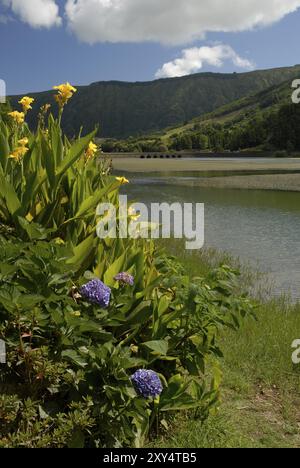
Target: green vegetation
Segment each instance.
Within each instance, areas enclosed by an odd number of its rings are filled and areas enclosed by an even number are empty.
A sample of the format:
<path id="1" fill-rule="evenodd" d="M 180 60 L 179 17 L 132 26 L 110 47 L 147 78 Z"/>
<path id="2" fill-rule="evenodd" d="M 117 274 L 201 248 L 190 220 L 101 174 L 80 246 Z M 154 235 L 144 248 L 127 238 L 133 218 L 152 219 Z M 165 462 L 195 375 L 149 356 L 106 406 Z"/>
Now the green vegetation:
<path id="1" fill-rule="evenodd" d="M 23 112 L 9 112 L 7 122 L 0 120 L 0 338 L 7 346 L 7 364 L 0 364 L 0 447 L 79 447 L 114 447 L 143 445 L 152 430 L 167 426 L 174 413 L 188 410 L 204 421 L 219 403 L 221 377 L 218 339 L 220 331 L 226 327 L 236 330 L 245 317 L 254 314 L 255 307 L 247 295 L 237 289 L 238 271 L 223 265 L 195 278 L 189 276 L 180 263 L 161 252 L 155 244 L 142 239 L 99 239 L 96 231 L 98 220 L 96 209 L 99 202 L 112 202 L 118 207 L 119 188 L 127 179 L 111 177 L 107 163 L 97 158 L 98 148 L 92 141 L 96 131 L 84 137 L 70 141 L 61 131 L 60 123 L 66 103 L 77 90 L 65 83 L 57 88 L 58 120 L 47 114 L 49 107 L 44 107 L 39 116 L 37 130 L 33 134 L 24 120 L 35 101 L 27 96 L 22 99 Z M 142 386 L 134 386 L 132 375 L 140 369 L 152 371 L 160 387 L 151 388 L 151 399 Z M 118 279 L 119 273 L 133 279 L 128 282 Z"/>
<path id="2" fill-rule="evenodd" d="M 213 111 L 231 102 L 267 89 L 282 82 L 300 77 L 300 66 L 236 74 L 202 73 L 180 78 L 157 80 L 152 82 L 138 83 L 102 82 L 78 88 L 78 92 L 66 110 L 63 117 L 63 127 L 69 136 L 77 135 L 83 125 L 86 132 L 91 132 L 96 125 L 100 125 L 99 136 L 107 138 L 122 138 L 160 131 L 168 127 L 179 125 L 192 119 Z M 28 117 L 28 122 L 32 125 L 36 124 L 39 107 L 52 100 L 52 92 L 32 94 L 36 101 L 35 109 Z M 14 96 L 11 100 L 14 108 L 19 98 Z"/>
<path id="3" fill-rule="evenodd" d="M 268 299 L 267 295 L 257 311 L 257 321 L 251 318 L 244 320 L 237 334 L 227 329 L 221 333 L 221 347 L 224 357 L 221 367 L 223 375 L 222 396 L 218 412 L 212 415 L 204 423 L 191 417 L 190 413 L 174 417 L 173 423 L 167 432 L 161 433 L 160 438 L 152 440 L 151 447 L 177 447 L 192 448 L 199 447 L 236 448 L 299 447 L 300 441 L 299 427 L 300 417 L 299 405 L 300 401 L 300 368 L 292 364 L 291 357 L 292 351 L 291 344 L 297 337 L 297 332 L 300 328 L 300 304 L 290 305 L 288 298 Z M 213 252 L 205 252 L 195 258 L 183 258 L 192 276 L 195 271 L 206 271 L 223 257 Z M 246 282 L 251 283 L 251 273 L 246 271 Z"/>
<path id="4" fill-rule="evenodd" d="M 222 398 L 218 413 L 212 416 L 203 424 L 188 415 L 176 418 L 176 422 L 168 432 L 152 442 L 154 447 L 212 447 L 239 448 L 256 447 L 260 448 L 299 447 L 300 442 L 299 427 L 300 380 L 299 369 L 293 369 L 291 358 L 291 344 L 297 336 L 297 332 L 300 328 L 300 306 L 287 307 L 285 301 L 273 301 L 258 309 L 258 323 L 247 319 L 238 333 L 233 335 L 230 331 L 224 333 L 221 342 L 224 358 L 221 368 L 223 373 Z"/>
<path id="5" fill-rule="evenodd" d="M 9 102 L 7 101 L 4 105 L 4 103 L 0 105 L 0 117 L 2 121 L 8 122 L 9 118 L 8 119 L 8 114 L 11 110 L 11 108 Z"/>
<path id="6" fill-rule="evenodd" d="M 277 154 L 279 158 L 300 149 L 299 127 L 300 115 L 299 106 L 291 103 L 291 80 L 267 89 L 249 97 L 243 98 L 221 107 L 213 112 L 206 114 L 183 125 L 170 128 L 161 133 L 137 138 L 130 138 L 124 141 L 110 140 L 103 142 L 103 151 L 132 152 L 138 151 L 151 152 L 182 151 L 211 151 L 215 152 L 249 150 L 250 149 L 266 151 L 284 151 Z"/>

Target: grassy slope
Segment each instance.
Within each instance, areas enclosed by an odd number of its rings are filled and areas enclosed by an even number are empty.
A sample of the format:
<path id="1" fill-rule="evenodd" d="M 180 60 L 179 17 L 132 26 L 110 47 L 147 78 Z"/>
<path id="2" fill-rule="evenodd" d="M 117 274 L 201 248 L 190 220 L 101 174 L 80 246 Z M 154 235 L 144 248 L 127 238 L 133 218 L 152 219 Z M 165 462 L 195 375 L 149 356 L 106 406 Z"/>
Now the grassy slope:
<path id="1" fill-rule="evenodd" d="M 147 135 L 136 139 L 135 141 L 153 141 L 160 139 L 164 144 L 168 145 L 171 137 L 175 135 L 181 135 L 192 132 L 198 126 L 202 127 L 209 124 L 214 124 L 218 123 L 230 126 L 241 125 L 245 125 L 254 118 L 257 112 L 259 111 L 265 114 L 275 111 L 284 104 L 290 103 L 292 91 L 290 79 L 278 85 L 275 85 L 252 95 L 236 100 L 220 107 L 212 112 L 197 117 L 191 120 L 186 123 L 167 128 L 159 132 Z"/>
<path id="2" fill-rule="evenodd" d="M 258 321 L 246 320 L 238 333 L 226 330 L 221 337 L 221 348 L 224 352 L 223 369 L 224 377 L 222 397 L 219 413 L 212 417 L 203 425 L 198 420 L 191 420 L 190 415 L 177 419 L 168 434 L 163 435 L 152 443 L 154 447 L 183 447 L 187 448 L 212 447 L 300 447 L 300 368 L 294 368 L 291 359 L 291 343 L 300 336 L 300 305 L 288 306 L 288 300 L 282 299 L 272 300 L 261 306 L 258 311 Z M 209 267 L 207 259 L 202 256 L 192 262 L 190 258 L 188 263 L 191 274 L 205 272 Z"/>
<path id="3" fill-rule="evenodd" d="M 265 90 L 248 97 L 243 98 L 223 106 L 213 112 L 192 120 L 185 125 L 176 127 L 168 130 L 164 133 L 164 138 L 168 138 L 176 133 L 178 134 L 187 132 L 193 129 L 196 123 L 203 125 L 213 123 L 229 124 L 246 123 L 251 120 L 257 111 L 270 112 L 277 110 L 282 105 L 291 102 L 291 96 L 292 92 L 290 79 L 281 84 L 273 86 Z"/>

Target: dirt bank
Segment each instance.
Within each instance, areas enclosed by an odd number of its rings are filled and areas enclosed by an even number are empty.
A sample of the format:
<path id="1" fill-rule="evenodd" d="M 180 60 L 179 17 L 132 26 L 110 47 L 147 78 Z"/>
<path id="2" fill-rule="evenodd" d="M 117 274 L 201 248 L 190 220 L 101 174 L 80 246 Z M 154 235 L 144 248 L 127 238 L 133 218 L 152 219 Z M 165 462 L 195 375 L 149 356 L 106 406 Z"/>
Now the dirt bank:
<path id="1" fill-rule="evenodd" d="M 173 172 L 237 172 L 246 171 L 244 172 L 276 171 L 284 172 L 289 171 L 300 171 L 300 159 L 277 159 L 273 158 L 269 160 L 265 158 L 245 159 L 229 159 L 216 160 L 202 159 L 204 160 L 194 159 L 168 160 L 152 159 L 146 160 L 130 158 L 124 158 L 120 159 L 113 159 L 113 166 L 115 170 L 140 173 L 164 172 L 168 173 Z"/>

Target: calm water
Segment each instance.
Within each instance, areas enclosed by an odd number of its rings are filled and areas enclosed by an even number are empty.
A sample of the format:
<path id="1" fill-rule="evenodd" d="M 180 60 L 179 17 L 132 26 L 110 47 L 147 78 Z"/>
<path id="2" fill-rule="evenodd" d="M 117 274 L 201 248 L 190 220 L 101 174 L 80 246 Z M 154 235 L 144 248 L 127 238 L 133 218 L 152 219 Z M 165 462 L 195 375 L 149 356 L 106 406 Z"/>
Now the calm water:
<path id="1" fill-rule="evenodd" d="M 259 267 L 263 271 L 269 273 L 274 285 L 275 294 L 290 293 L 294 299 L 300 299 L 300 193 L 284 192 L 198 188 L 197 187 L 164 185 L 163 181 L 149 178 L 143 179 L 136 175 L 131 177 L 132 184 L 126 191 L 131 199 L 147 202 L 191 202 L 205 203 L 205 247 L 212 247 L 228 252 Z"/>

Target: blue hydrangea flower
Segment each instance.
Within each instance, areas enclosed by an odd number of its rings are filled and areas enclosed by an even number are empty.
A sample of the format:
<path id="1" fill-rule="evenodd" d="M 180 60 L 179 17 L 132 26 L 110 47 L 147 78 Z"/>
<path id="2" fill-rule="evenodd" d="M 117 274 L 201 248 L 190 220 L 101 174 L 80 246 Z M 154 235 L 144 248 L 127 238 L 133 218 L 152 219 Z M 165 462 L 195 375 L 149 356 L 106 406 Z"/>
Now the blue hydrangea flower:
<path id="1" fill-rule="evenodd" d="M 105 308 L 109 306 L 111 294 L 111 289 L 107 286 L 99 279 L 95 279 L 84 285 L 80 290 L 80 294 L 90 303 L 99 305 L 101 308 Z"/>
<path id="2" fill-rule="evenodd" d="M 126 284 L 132 286 L 134 285 L 134 277 L 128 273 L 124 272 L 122 272 L 120 273 L 114 277 L 114 280 L 119 282 L 123 284 Z"/>
<path id="3" fill-rule="evenodd" d="M 163 391 L 163 387 L 159 377 L 155 371 L 149 370 L 138 370 L 132 375 L 131 379 L 136 391 L 145 398 L 155 398 L 159 396 Z"/>

